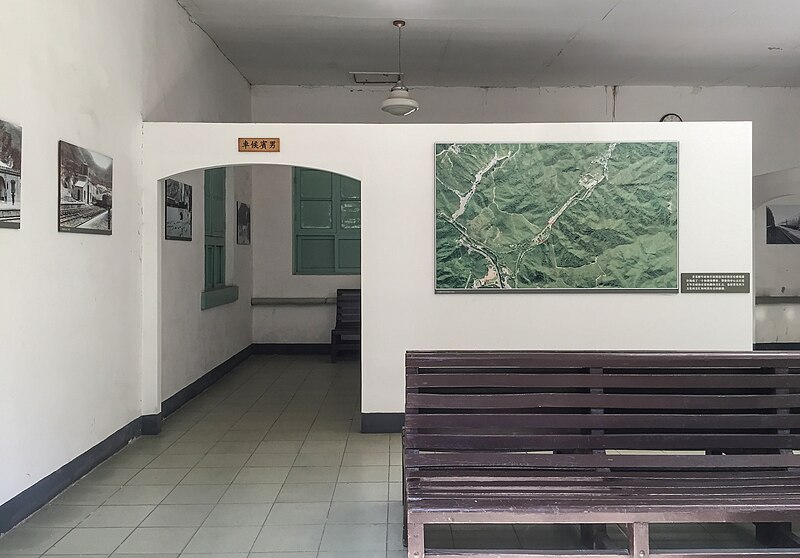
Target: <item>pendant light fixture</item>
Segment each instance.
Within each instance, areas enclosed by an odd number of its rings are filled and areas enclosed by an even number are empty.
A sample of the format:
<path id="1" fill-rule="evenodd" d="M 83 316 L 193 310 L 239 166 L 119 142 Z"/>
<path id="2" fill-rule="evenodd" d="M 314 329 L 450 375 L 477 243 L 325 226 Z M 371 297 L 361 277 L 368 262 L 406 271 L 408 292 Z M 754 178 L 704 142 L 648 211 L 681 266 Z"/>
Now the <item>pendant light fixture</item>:
<path id="1" fill-rule="evenodd" d="M 418 102 L 411 98 L 409 91 L 403 84 L 402 61 L 402 40 L 401 36 L 402 30 L 406 23 L 404 20 L 394 20 L 393 25 L 398 28 L 398 80 L 392 88 L 388 98 L 384 100 L 381 106 L 381 110 L 395 116 L 406 116 L 418 110 L 419 106 Z"/>

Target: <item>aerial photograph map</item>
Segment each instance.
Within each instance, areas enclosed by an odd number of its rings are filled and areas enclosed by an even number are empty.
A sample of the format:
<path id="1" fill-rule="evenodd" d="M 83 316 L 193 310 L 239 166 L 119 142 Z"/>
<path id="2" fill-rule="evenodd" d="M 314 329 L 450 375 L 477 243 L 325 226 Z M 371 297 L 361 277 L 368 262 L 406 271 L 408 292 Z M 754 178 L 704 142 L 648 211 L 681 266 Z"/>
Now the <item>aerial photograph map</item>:
<path id="1" fill-rule="evenodd" d="M 436 291 L 452 292 L 570 289 L 612 290 L 617 289 L 677 289 L 678 203 L 678 147 L 676 142 L 621 143 L 542 143 L 528 144 L 444 143 L 436 145 Z"/>

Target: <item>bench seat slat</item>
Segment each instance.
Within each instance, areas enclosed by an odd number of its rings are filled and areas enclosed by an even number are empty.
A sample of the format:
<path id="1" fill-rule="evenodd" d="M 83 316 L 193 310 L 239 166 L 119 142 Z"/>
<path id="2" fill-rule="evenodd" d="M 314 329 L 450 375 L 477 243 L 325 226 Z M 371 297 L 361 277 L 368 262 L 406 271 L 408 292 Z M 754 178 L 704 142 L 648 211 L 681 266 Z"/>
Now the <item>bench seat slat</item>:
<path id="1" fill-rule="evenodd" d="M 800 406 L 800 394 L 784 395 L 683 395 L 661 394 L 657 397 L 635 394 L 542 393 L 530 394 L 478 394 L 468 395 L 409 393 L 407 397 L 407 409 L 510 409 L 533 408 L 612 408 L 657 409 L 770 409 Z"/>

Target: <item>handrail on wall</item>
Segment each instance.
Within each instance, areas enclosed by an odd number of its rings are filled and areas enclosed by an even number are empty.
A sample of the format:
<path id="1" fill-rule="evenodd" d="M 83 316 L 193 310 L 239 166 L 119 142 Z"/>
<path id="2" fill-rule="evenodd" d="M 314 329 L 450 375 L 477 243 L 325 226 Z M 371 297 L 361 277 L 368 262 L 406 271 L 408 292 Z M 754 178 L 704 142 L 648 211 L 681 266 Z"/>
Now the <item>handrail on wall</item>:
<path id="1" fill-rule="evenodd" d="M 251 299 L 251 306 L 293 306 L 336 304 L 336 297 L 255 297 Z"/>

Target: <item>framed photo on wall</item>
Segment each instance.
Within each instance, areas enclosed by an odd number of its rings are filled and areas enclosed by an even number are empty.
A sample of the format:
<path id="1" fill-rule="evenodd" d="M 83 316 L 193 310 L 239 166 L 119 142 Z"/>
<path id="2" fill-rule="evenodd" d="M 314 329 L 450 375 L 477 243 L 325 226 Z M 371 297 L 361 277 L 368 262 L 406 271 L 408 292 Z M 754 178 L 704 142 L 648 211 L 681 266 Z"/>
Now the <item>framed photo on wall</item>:
<path id="1" fill-rule="evenodd" d="M 783 205 L 769 204 L 766 209 L 766 244 L 800 244 L 800 205 Z"/>
<path id="2" fill-rule="evenodd" d="M 165 237 L 167 240 L 192 241 L 192 186 L 182 183 L 172 179 L 165 179 Z"/>
<path id="3" fill-rule="evenodd" d="M 578 142 L 574 143 L 440 143 L 435 146 L 435 184 L 436 292 L 640 292 L 645 291 L 678 292 L 678 142 Z"/>
<path id="4" fill-rule="evenodd" d="M 112 210 L 113 164 L 112 158 L 94 151 L 73 145 L 64 141 L 59 141 L 59 231 L 108 235 L 112 234 Z"/>
<path id="5" fill-rule="evenodd" d="M 249 205 L 241 202 L 237 202 L 237 244 L 242 245 L 249 245 L 251 242 L 251 218 Z"/>
<path id="6" fill-rule="evenodd" d="M 19 126 L 0 120 L 0 228 L 20 228 L 21 220 L 21 163 L 22 141 L 22 130 Z"/>

